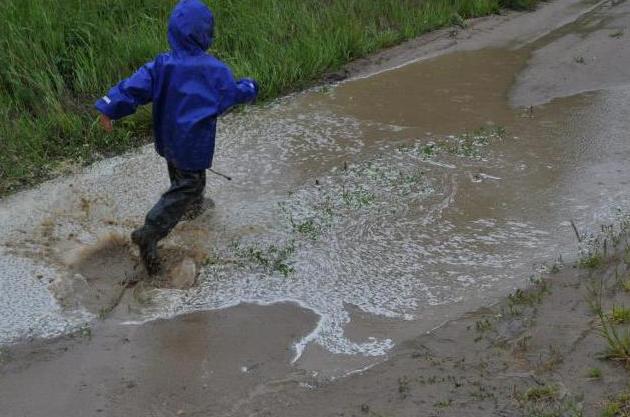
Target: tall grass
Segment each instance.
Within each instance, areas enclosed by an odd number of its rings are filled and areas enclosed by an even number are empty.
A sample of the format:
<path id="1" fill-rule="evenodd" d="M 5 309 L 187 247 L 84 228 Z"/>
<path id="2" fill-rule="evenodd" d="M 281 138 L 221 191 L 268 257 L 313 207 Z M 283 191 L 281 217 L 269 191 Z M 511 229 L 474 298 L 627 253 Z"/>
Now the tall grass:
<path id="1" fill-rule="evenodd" d="M 160 52 L 168 49 L 165 33 L 168 15 L 177 0 L 5 0 L 0 10 L 0 163 L 0 195 L 51 175 L 68 161 L 81 163 L 124 150 L 148 140 L 150 129 L 150 112 L 145 109 L 136 116 L 125 121 L 114 135 L 105 135 L 96 126 L 92 102 L 117 81 Z M 217 17 L 217 39 L 211 51 L 229 63 L 238 75 L 249 75 L 258 79 L 262 87 L 262 98 L 267 99 L 307 85 L 327 71 L 336 69 L 355 58 L 464 18 L 489 14 L 498 11 L 503 1 L 528 3 L 532 0 L 256 0 L 208 0 Z"/>

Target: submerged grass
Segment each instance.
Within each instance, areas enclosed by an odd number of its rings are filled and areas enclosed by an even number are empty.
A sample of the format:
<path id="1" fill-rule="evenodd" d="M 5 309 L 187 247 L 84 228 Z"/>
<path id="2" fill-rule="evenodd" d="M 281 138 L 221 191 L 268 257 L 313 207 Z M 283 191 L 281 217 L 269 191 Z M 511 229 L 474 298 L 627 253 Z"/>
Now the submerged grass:
<path id="1" fill-rule="evenodd" d="M 3 64 L 0 68 L 0 195 L 47 177 L 69 165 L 86 163 L 146 142 L 150 134 L 150 111 L 146 109 L 122 123 L 113 135 L 104 135 L 96 125 L 92 102 L 111 85 L 160 52 L 168 48 L 165 34 L 168 15 L 177 0 L 7 0 L 0 9 L 0 59 Z M 327 72 L 335 70 L 351 60 L 442 26 L 463 23 L 466 18 L 496 13 L 501 7 L 530 8 L 536 0 L 326 0 L 260 0 L 253 4 L 247 0 L 209 1 L 217 17 L 217 38 L 212 52 L 229 63 L 238 75 L 250 75 L 260 80 L 263 100 L 306 86 Z"/>
<path id="2" fill-rule="evenodd" d="M 284 276 L 285 278 L 295 272 L 294 268 L 290 263 L 290 259 L 294 254 L 296 250 L 295 241 L 291 240 L 280 245 L 271 244 L 269 245 L 244 245 L 237 241 L 232 243 L 232 249 L 243 264 L 250 264 L 260 269 L 264 272 L 271 274 L 278 273 Z"/>

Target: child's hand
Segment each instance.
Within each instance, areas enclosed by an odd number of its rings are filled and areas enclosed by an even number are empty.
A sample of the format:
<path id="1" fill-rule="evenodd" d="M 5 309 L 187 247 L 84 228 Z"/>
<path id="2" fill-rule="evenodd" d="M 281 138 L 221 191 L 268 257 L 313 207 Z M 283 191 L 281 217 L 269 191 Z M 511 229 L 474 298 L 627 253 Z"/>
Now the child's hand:
<path id="1" fill-rule="evenodd" d="M 102 127 L 105 131 L 105 132 L 110 133 L 113 131 L 113 126 L 112 121 L 109 117 L 104 114 L 100 114 L 99 121 Z"/>

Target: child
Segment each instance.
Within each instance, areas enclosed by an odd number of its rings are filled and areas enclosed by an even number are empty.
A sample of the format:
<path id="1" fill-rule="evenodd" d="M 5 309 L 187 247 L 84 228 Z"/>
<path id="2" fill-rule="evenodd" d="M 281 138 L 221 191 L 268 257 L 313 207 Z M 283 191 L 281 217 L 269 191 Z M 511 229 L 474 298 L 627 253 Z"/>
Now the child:
<path id="1" fill-rule="evenodd" d="M 155 60 L 146 64 L 130 77 L 111 89 L 107 95 L 96 102 L 95 106 L 100 112 L 100 123 L 108 133 L 112 131 L 112 121 L 133 114 L 139 105 L 153 102 L 153 120 L 156 150 L 167 162 L 171 186 L 147 215 L 143 226 L 133 232 L 131 236 L 133 242 L 139 247 L 142 260 L 149 274 L 153 275 L 159 272 L 160 266 L 157 250 L 157 242 L 165 237 L 188 211 L 199 209 L 202 204 L 206 178 L 205 172 L 211 165 L 214 152 L 217 117 L 224 113 L 234 105 L 251 102 L 256 98 L 258 91 L 257 83 L 251 79 L 243 79 L 236 81 L 226 65 L 206 52 L 213 40 L 214 19 L 210 9 L 199 0 L 181 0 L 172 12 L 168 27 L 168 40 L 172 51 L 157 56 Z"/>

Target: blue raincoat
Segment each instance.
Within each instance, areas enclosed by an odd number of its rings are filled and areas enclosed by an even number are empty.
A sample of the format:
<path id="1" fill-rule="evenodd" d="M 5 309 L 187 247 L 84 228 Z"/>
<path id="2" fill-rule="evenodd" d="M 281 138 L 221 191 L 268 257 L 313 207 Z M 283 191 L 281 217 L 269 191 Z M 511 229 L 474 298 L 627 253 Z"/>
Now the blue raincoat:
<path id="1" fill-rule="evenodd" d="M 181 0 L 172 12 L 168 27 L 168 40 L 172 51 L 157 56 L 155 60 L 146 64 L 130 77 L 111 89 L 106 96 L 98 100 L 95 105 L 99 111 L 114 120 L 127 116 L 135 112 L 138 106 L 152 102 L 156 151 L 179 169 L 192 171 L 205 170 L 211 166 L 214 152 L 216 129 L 216 119 L 234 105 L 254 101 L 259 87 L 252 79 L 235 80 L 229 68 L 223 63 L 206 52 L 213 40 L 214 18 L 209 8 L 199 0 Z"/>

